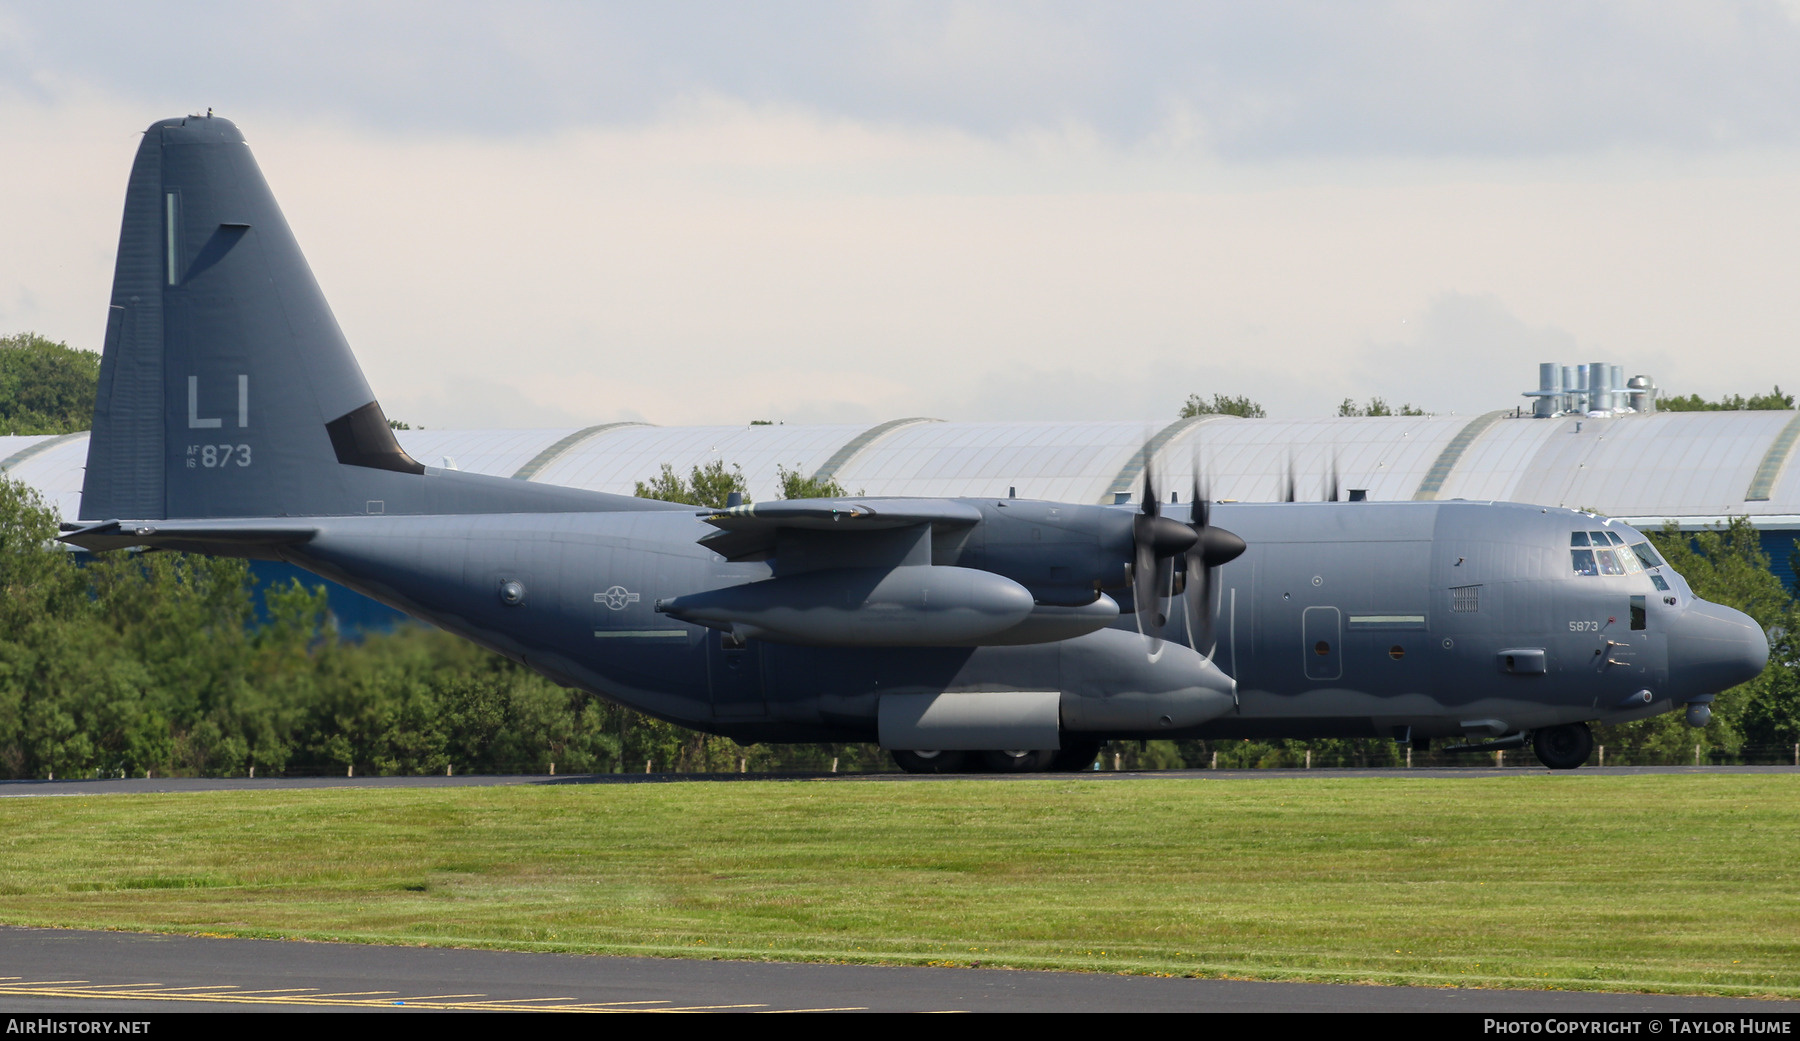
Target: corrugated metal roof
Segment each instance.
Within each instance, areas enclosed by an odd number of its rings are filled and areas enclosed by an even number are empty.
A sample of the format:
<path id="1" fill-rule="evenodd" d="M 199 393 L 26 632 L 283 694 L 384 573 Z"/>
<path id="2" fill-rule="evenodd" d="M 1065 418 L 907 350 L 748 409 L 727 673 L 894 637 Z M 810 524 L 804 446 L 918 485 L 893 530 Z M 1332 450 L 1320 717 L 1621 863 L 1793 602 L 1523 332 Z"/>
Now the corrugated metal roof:
<path id="1" fill-rule="evenodd" d="M 448 456 L 460 470 L 510 476 L 538 460 L 537 481 L 629 494 L 668 463 L 681 473 L 716 460 L 742 468 L 756 499 L 775 497 L 780 466 L 811 475 L 829 460 L 841 461 L 834 476 L 853 494 L 1000 497 L 1015 489 L 1021 497 L 1107 503 L 1122 479 L 1135 497 L 1141 489 L 1140 455 L 1147 439 L 1164 434 L 1154 460 L 1160 495 L 1188 498 L 1194 459 L 1199 458 L 1212 498 L 1262 502 L 1282 498 L 1291 464 L 1298 499 L 1321 499 L 1335 464 L 1341 490 L 1365 489 L 1370 500 L 1411 500 L 1443 462 L 1438 498 L 1496 499 L 1592 508 L 1617 517 L 1705 519 L 1745 514 L 1779 527 L 1800 514 L 1800 452 L 1777 450 L 1796 412 L 1664 413 L 1613 418 L 1498 418 L 1474 430 L 1474 416 L 1326 418 L 1292 421 L 1215 416 L 1191 423 L 1089 422 L 901 423 L 872 438 L 867 425 L 561 428 L 543 430 L 401 431 L 400 441 L 420 462 L 440 467 Z M 0 437 L 0 461 L 14 460 L 8 472 L 36 487 L 70 519 L 77 513 L 87 436 L 56 442 L 50 437 Z M 1465 430 L 1471 433 L 1450 460 L 1445 452 Z"/>
<path id="2" fill-rule="evenodd" d="M 552 429 L 472 431 L 410 430 L 396 431 L 396 438 L 408 453 L 422 465 L 510 477 L 545 449 L 575 432 L 573 428 Z"/>
<path id="3" fill-rule="evenodd" d="M 64 521 L 72 521 L 78 518 L 89 436 L 84 432 L 74 435 L 53 435 L 37 437 L 8 437 L 0 446 L 10 450 L 1 459 L 11 461 L 4 469 L 7 476 L 33 487 Z M 21 443 L 30 440 L 31 446 Z"/>
<path id="4" fill-rule="evenodd" d="M 541 483 L 570 485 L 619 494 L 633 494 L 637 482 L 653 479 L 666 462 L 685 478 L 696 467 L 719 461 L 742 469 L 752 497 L 761 500 L 777 498 L 780 467 L 810 476 L 836 451 L 867 428 L 859 425 L 808 426 L 759 425 L 694 427 L 624 427 L 611 430 L 577 444 L 542 467 L 532 480 Z M 842 482 L 853 491 L 860 487 L 852 481 Z"/>
<path id="5" fill-rule="evenodd" d="M 1014 488 L 1020 497 L 1076 502 L 1098 502 L 1131 456 L 1139 451 L 1154 430 L 1141 423 L 943 423 L 920 424 L 894 431 L 851 459 L 837 477 L 844 487 L 874 495 L 973 497 L 1004 497 Z"/>
<path id="6" fill-rule="evenodd" d="M 1590 507 L 1618 516 L 1796 512 L 1791 507 L 1769 501 L 1747 502 L 1744 495 L 1765 453 L 1792 415 L 1784 412 L 1696 412 L 1600 419 L 1532 421 L 1559 426 L 1557 434 L 1549 437 L 1513 491 L 1518 500 L 1577 508 Z"/>
<path id="7" fill-rule="evenodd" d="M 1352 489 L 1363 489 L 1370 500 L 1410 500 L 1445 445 L 1468 424 L 1468 417 L 1389 417 L 1282 421 L 1260 419 L 1201 424 L 1169 446 L 1157 463 L 1186 498 L 1196 447 L 1211 498 L 1245 501 L 1275 501 L 1284 497 L 1290 468 L 1298 500 L 1324 499 L 1335 466 L 1342 497 Z"/>

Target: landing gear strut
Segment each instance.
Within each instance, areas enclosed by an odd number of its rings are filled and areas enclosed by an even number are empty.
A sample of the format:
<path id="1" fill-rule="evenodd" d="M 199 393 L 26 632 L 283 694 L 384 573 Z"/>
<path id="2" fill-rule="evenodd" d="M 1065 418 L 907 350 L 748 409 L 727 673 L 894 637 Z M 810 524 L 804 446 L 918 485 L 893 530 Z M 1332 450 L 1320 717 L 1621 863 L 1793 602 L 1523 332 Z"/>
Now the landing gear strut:
<path id="1" fill-rule="evenodd" d="M 1062 749 L 1055 753 L 1049 767 L 1051 771 L 1074 772 L 1084 771 L 1092 766 L 1102 747 L 1102 742 L 1075 742 L 1064 738 Z"/>
<path id="2" fill-rule="evenodd" d="M 1585 763 L 1591 754 L 1594 746 L 1594 739 L 1588 726 L 1584 722 L 1537 729 L 1532 736 L 1533 749 L 1540 761 L 1548 768 L 1554 770 L 1565 770 L 1576 769 Z"/>
<path id="3" fill-rule="evenodd" d="M 1049 769 L 1056 754 L 1055 750 L 997 750 L 981 752 L 982 761 L 989 771 L 996 773 L 1017 773 L 1036 772 Z"/>
<path id="4" fill-rule="evenodd" d="M 895 761 L 905 772 L 919 774 L 943 774 L 964 772 L 968 756 L 964 751 L 936 750 L 909 750 L 895 749 L 890 752 Z"/>
<path id="5" fill-rule="evenodd" d="M 1061 750 L 994 750 L 977 752 L 941 750 L 891 750 L 891 756 L 905 772 L 919 774 L 945 774 L 987 771 L 994 773 L 1023 773 L 1053 771 L 1078 772 L 1091 766 L 1101 747 L 1099 742 L 1065 743 Z"/>

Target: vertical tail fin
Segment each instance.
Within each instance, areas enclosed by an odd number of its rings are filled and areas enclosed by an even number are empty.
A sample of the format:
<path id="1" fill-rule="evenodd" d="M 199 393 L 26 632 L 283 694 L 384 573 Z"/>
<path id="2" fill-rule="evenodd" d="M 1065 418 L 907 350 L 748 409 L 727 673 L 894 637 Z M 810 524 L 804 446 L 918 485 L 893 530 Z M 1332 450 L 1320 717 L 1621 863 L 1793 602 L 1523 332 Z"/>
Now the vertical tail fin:
<path id="1" fill-rule="evenodd" d="M 367 512 L 379 500 L 407 497 L 407 480 L 425 472 L 398 445 L 242 135 L 230 121 L 209 116 L 161 120 L 145 131 L 129 180 L 81 508 L 82 519 L 324 515 Z"/>

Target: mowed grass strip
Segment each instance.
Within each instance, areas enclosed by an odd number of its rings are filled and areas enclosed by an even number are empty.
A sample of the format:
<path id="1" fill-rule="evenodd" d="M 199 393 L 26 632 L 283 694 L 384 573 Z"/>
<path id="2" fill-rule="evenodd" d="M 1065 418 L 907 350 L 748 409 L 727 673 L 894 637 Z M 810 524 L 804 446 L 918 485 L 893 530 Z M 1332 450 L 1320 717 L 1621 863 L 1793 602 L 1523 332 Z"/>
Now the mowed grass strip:
<path id="1" fill-rule="evenodd" d="M 959 780 L 927 783 L 759 782 L 392 790 L 307 790 L 0 800 L 0 919 L 12 924 L 633 954 L 1002 966 L 1285 979 L 1800 996 L 1800 777 L 1777 775 L 1612 776 L 1584 774 L 1452 779 L 1291 777 L 1245 780 Z"/>

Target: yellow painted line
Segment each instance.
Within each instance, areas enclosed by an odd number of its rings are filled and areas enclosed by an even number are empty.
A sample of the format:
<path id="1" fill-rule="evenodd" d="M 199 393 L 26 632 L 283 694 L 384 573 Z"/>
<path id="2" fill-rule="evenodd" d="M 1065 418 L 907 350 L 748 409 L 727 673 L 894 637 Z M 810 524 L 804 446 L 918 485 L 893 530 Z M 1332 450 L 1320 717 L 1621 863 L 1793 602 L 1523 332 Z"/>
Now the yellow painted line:
<path id="1" fill-rule="evenodd" d="M 769 1010 L 770 1014 L 785 1013 L 826 1012 L 849 1011 L 868 1011 L 867 1007 L 829 1007 L 827 1008 L 774 1009 Z"/>
<path id="2" fill-rule="evenodd" d="M 120 987 L 130 987 L 134 989 L 149 990 L 162 993 L 203 991 L 210 990 L 238 990 L 234 985 L 188 985 L 166 984 L 146 984 L 142 985 L 99 985 L 95 986 Z"/>
<path id="3" fill-rule="evenodd" d="M 673 1006 L 665 999 L 602 1003 L 586 1003 L 570 997 L 552 997 L 466 1001 L 446 1000 L 480 995 L 434 995 L 405 998 L 390 997 L 401 992 L 386 991 L 333 994 L 310 993 L 310 987 L 262 991 L 239 991 L 228 985 L 202 985 L 182 989 L 162 984 L 92 984 L 87 981 L 44 981 L 32 983 L 0 983 L 0 993 L 18 996 L 62 998 L 106 998 L 144 1001 L 183 1002 L 207 1001 L 220 1004 L 390 1008 L 397 1003 L 417 1009 L 452 1010 L 601 1012 L 658 1012 L 760 1009 L 771 1011 L 855 1011 L 862 1007 L 819 1009 L 774 1010 L 765 1004 L 732 1004 L 705 1006 Z"/>
<path id="4" fill-rule="evenodd" d="M 205 1001 L 228 1004 L 288 1006 L 359 1007 L 391 1007 L 391 1000 L 365 998 L 333 1000 L 310 996 L 276 997 L 248 997 L 229 993 L 187 996 L 159 991 L 127 992 L 111 992 L 101 995 L 89 990 L 61 990 L 46 988 L 13 987 L 0 989 L 4 993 L 17 996 L 65 998 L 93 998 L 99 996 L 147 1001 L 182 1002 Z M 442 1002 L 417 1004 L 410 1007 L 429 1009 L 460 1010 L 544 1011 L 563 1010 L 563 1006 L 535 1006 L 522 1004 Z"/>
<path id="5" fill-rule="evenodd" d="M 669 999 L 649 1000 L 586 1003 L 595 1007 L 608 1007 L 634 1005 L 661 1005 L 670 1003 Z"/>

